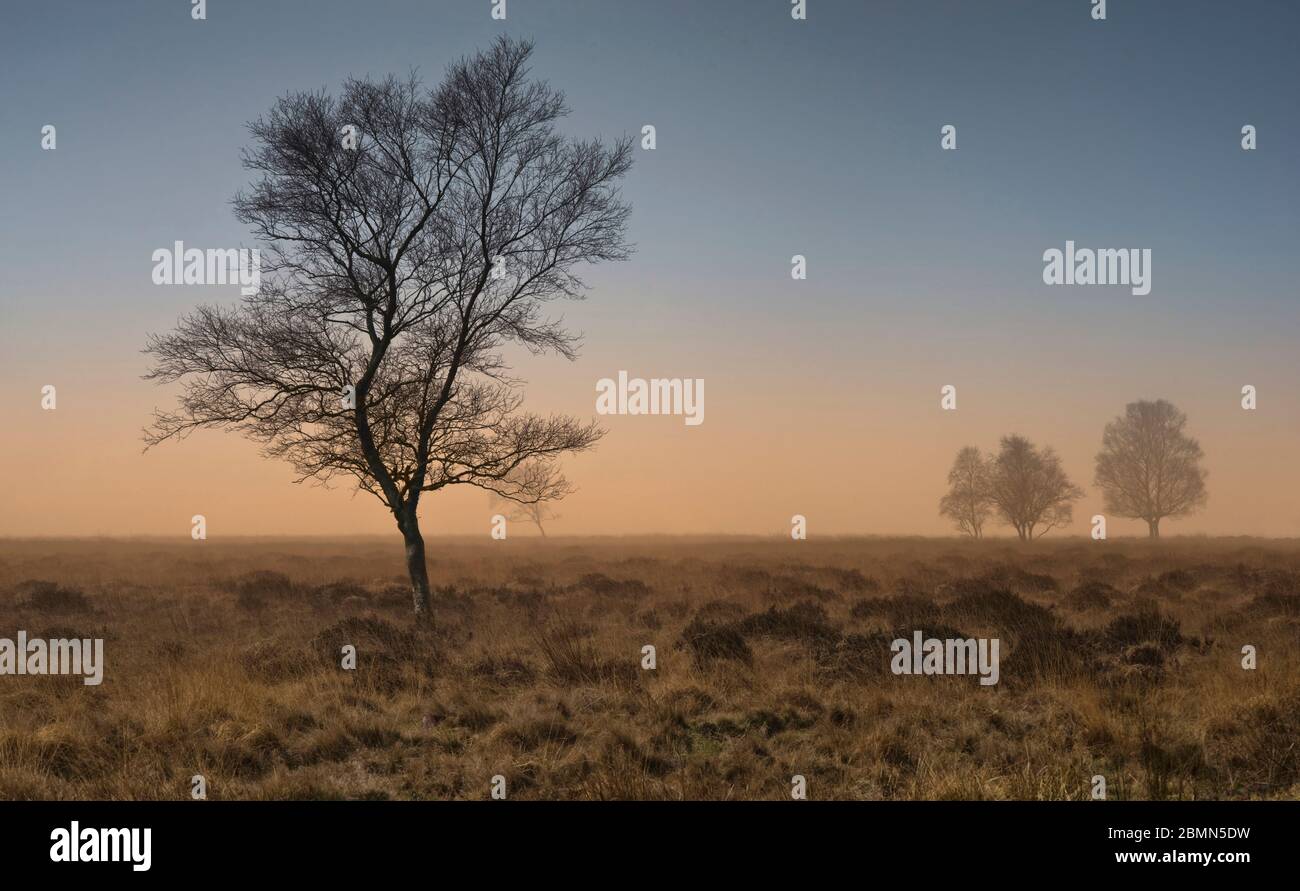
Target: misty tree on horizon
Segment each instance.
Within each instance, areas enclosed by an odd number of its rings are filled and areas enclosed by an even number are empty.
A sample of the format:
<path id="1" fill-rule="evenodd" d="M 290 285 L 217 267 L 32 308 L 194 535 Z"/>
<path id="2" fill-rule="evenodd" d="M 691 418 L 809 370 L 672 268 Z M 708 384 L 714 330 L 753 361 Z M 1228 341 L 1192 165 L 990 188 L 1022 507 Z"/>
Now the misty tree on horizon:
<path id="1" fill-rule="evenodd" d="M 508 521 L 529 523 L 535 526 L 543 538 L 547 537 L 544 524 L 560 517 L 552 508 L 552 504 L 572 493 L 573 486 L 561 473 L 556 463 L 535 461 L 522 466 L 516 476 L 517 494 L 512 498 L 493 493 L 490 498 L 491 509 L 501 510 Z"/>
<path id="2" fill-rule="evenodd" d="M 973 445 L 961 449 L 949 474 L 949 491 L 940 501 L 940 513 L 954 520 L 962 532 L 977 538 L 983 536 L 983 523 L 993 514 L 1015 530 L 1020 541 L 1033 541 L 1052 529 L 1068 525 L 1072 520 L 1073 503 L 1085 493 L 1068 478 L 1056 452 L 1050 446 L 1038 447 L 1023 436 L 1012 434 L 1001 438 L 999 453 L 985 457 Z"/>
<path id="3" fill-rule="evenodd" d="M 1160 521 L 1165 518 L 1184 516 L 1204 505 L 1207 499 L 1205 480 L 1208 474 L 1200 465 L 1203 453 L 1198 442 L 1185 433 L 1187 416 L 1170 403 L 1162 399 L 1154 401 L 1142 400 L 1127 404 L 1124 414 L 1114 419 L 1104 429 L 1102 449 L 1097 455 L 1094 484 L 1103 491 L 1105 509 L 1113 515 L 1147 521 L 1150 538 L 1158 538 Z"/>
<path id="4" fill-rule="evenodd" d="M 948 475 L 949 491 L 940 501 L 940 514 L 954 521 L 961 532 L 974 538 L 982 538 L 984 525 L 993 512 L 994 504 L 991 495 L 990 465 L 976 446 L 966 446 L 960 450 Z"/>
<path id="5" fill-rule="evenodd" d="M 1049 446 L 1038 447 L 1022 436 L 1013 434 L 1002 438 L 998 454 L 991 459 L 990 480 L 990 496 L 996 509 L 1006 523 L 1012 526 L 1021 540 L 1032 541 L 1055 528 L 1069 525 L 1072 520 L 1073 501 L 1083 497 L 1084 491 L 1069 479 L 1055 450 Z"/>
<path id="6" fill-rule="evenodd" d="M 261 177 L 234 201 L 235 213 L 264 243 L 263 288 L 231 308 L 202 305 L 167 334 L 150 336 L 146 350 L 154 360 L 146 379 L 183 384 L 176 411 L 158 411 L 144 435 L 149 446 L 206 427 L 234 429 L 263 445 L 263 454 L 291 461 L 300 481 L 349 476 L 389 508 L 403 537 L 416 616 L 428 618 L 431 593 L 418 514 L 422 495 L 452 485 L 473 485 L 521 502 L 564 494 L 563 484 L 529 492 L 529 477 L 561 454 L 591 447 L 604 431 L 568 416 L 543 417 L 521 411 L 522 394 L 500 352 L 507 345 L 574 358 L 578 339 L 543 310 L 555 298 L 580 298 L 586 286 L 576 273 L 583 264 L 627 258 L 631 249 L 624 238 L 629 211 L 617 186 L 631 166 L 631 141 L 569 140 L 555 129 L 567 109 L 562 93 L 528 75 L 532 44 L 500 37 L 489 49 L 450 65 L 440 85 L 427 91 L 417 79 L 348 80 L 337 100 L 322 92 L 291 93 L 249 126 L 254 146 L 244 152 L 244 166 Z"/>

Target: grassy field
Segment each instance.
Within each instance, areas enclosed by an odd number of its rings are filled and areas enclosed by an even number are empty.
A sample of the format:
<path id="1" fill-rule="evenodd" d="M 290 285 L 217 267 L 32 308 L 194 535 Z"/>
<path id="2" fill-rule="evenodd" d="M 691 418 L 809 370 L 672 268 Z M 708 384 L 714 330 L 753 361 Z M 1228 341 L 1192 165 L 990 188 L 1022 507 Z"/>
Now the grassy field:
<path id="1" fill-rule="evenodd" d="M 0 637 L 103 637 L 106 668 L 100 687 L 66 676 L 0 676 L 0 799 L 188 798 L 195 773 L 206 777 L 209 798 L 488 798 L 493 775 L 503 776 L 510 799 L 787 799 L 797 773 L 814 799 L 1088 799 L 1095 774 L 1105 776 L 1109 798 L 1300 798 L 1300 543 L 1253 540 L 973 542 L 914 539 L 595 539 L 429 540 L 430 574 L 438 589 L 432 630 L 414 627 L 397 537 L 348 541 L 0 540 Z M 916 629 L 935 636 L 999 637 L 1001 683 L 982 687 L 975 678 L 899 676 L 889 672 L 889 642 Z M 342 646 L 357 647 L 357 669 L 340 668 Z M 1242 668 L 1242 647 L 1257 648 L 1258 669 Z M 644 646 L 656 647 L 657 668 L 642 668 Z"/>

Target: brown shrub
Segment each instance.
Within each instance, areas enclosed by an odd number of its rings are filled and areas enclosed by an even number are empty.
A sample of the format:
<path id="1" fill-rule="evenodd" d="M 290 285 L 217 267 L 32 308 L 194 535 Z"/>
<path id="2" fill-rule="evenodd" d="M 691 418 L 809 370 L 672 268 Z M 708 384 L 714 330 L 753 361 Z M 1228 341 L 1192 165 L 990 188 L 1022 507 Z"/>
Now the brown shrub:
<path id="1" fill-rule="evenodd" d="M 1259 698 L 1236 708 L 1230 717 L 1212 724 L 1207 734 L 1206 748 L 1210 761 L 1232 772 L 1240 785 L 1255 794 L 1284 792 L 1300 781 L 1300 747 L 1295 743 L 1300 736 L 1300 689 L 1293 688 L 1274 698 Z"/>
<path id="2" fill-rule="evenodd" d="M 790 576 L 775 576 L 770 579 L 766 588 L 760 589 L 758 593 L 765 599 L 777 601 L 811 599 L 822 601 L 838 600 L 839 596 L 836 592 Z"/>
<path id="3" fill-rule="evenodd" d="M 804 601 L 784 609 L 773 606 L 764 612 L 747 616 L 734 624 L 734 629 L 746 637 L 755 636 L 797 641 L 815 649 L 833 648 L 840 635 L 838 630 L 831 625 L 825 608 L 818 603 L 810 601 Z"/>
<path id="4" fill-rule="evenodd" d="M 724 623 L 738 620 L 743 617 L 747 611 L 744 605 L 734 601 L 720 600 L 710 600 L 699 607 L 695 612 L 695 618 L 707 622 Z"/>
<path id="5" fill-rule="evenodd" d="M 230 580 L 225 585 L 226 589 L 236 595 L 236 603 L 242 609 L 253 612 L 263 610 L 271 600 L 284 600 L 294 595 L 296 590 L 293 581 L 283 573 L 266 570 L 256 570 Z"/>
<path id="6" fill-rule="evenodd" d="M 891 643 L 901 634 L 890 632 L 873 632 L 868 634 L 850 633 L 839 640 L 834 649 L 821 653 L 819 660 L 819 672 L 826 677 L 862 681 L 890 676 Z"/>
<path id="7" fill-rule="evenodd" d="M 720 661 L 738 661 L 749 667 L 753 662 L 753 653 L 744 636 L 734 626 L 715 623 L 694 618 L 682 632 L 680 643 L 689 650 L 695 663 L 702 668 Z"/>
<path id="8" fill-rule="evenodd" d="M 639 661 L 630 655 L 623 659 L 612 659 L 604 657 L 591 641 L 589 629 L 573 622 L 555 621 L 534 635 L 534 643 L 546 663 L 548 676 L 552 681 L 563 684 L 594 684 L 607 683 L 622 684 L 634 682 L 640 672 Z"/>
<path id="9" fill-rule="evenodd" d="M 1029 602 L 1005 589 L 987 588 L 978 588 L 960 594 L 944 608 L 944 615 L 960 622 L 977 622 L 991 625 L 1007 633 L 1020 634 L 1030 634 L 1055 628 L 1058 623 L 1051 611 L 1041 605 Z"/>
<path id="10" fill-rule="evenodd" d="M 645 597 L 650 593 L 649 588 L 644 582 L 638 579 L 615 579 L 601 573 L 590 573 L 581 577 L 575 587 L 598 595 L 620 597 Z"/>
<path id="11" fill-rule="evenodd" d="M 918 627 L 938 621 L 942 613 L 939 604 L 927 597 L 904 594 L 892 597 L 877 597 L 858 599 L 849 611 L 851 616 L 858 619 L 885 618 L 890 625 L 900 627 L 907 626 Z"/>
<path id="12" fill-rule="evenodd" d="M 1107 609 L 1123 594 L 1105 582 L 1090 580 L 1082 583 L 1070 591 L 1062 601 L 1065 606 L 1072 610 L 1081 611 Z"/>
<path id="13" fill-rule="evenodd" d="M 1166 618 L 1153 608 L 1132 614 L 1118 616 L 1107 625 L 1105 632 L 1107 640 L 1114 650 L 1148 642 L 1164 650 L 1170 650 L 1182 644 L 1184 640 L 1180 632 L 1178 621 Z"/>
<path id="14" fill-rule="evenodd" d="M 65 587 L 51 581 L 29 580 L 18 584 L 15 588 L 16 592 L 25 597 L 24 605 L 39 612 L 65 614 L 86 613 L 91 611 L 91 603 L 80 589 Z"/>
<path id="15" fill-rule="evenodd" d="M 270 683 L 280 683 L 300 678 L 316 667 L 316 662 L 308 651 L 299 646 L 294 646 L 279 638 L 257 640 L 241 650 L 238 657 L 240 666 L 250 678 Z"/>
<path id="16" fill-rule="evenodd" d="M 395 692 L 413 679 L 408 672 L 420 677 L 432 678 L 443 657 L 434 644 L 434 635 L 429 632 L 401 629 L 382 619 L 371 616 L 349 616 L 323 629 L 308 643 L 308 649 L 322 666 L 334 670 L 342 670 L 343 646 L 355 646 L 357 664 L 354 670 L 343 672 L 362 686 L 383 694 Z"/>

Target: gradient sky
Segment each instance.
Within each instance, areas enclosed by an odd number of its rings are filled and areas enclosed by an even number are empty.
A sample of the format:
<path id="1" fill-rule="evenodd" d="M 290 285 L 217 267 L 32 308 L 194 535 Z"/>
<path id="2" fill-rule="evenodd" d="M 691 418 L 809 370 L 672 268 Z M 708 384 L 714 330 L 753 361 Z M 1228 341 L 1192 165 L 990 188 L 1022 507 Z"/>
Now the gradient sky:
<path id="1" fill-rule="evenodd" d="M 141 429 L 170 392 L 142 380 L 144 338 L 202 302 L 234 302 L 238 288 L 153 286 L 151 252 L 180 239 L 195 247 L 256 246 L 231 213 L 230 197 L 250 179 L 238 162 L 247 124 L 286 92 L 338 86 L 346 76 L 420 70 L 427 81 L 501 32 L 536 40 L 533 72 L 566 92 L 574 112 L 562 125 L 569 134 L 616 136 L 656 125 L 658 149 L 639 151 L 625 188 L 637 252 L 630 261 L 589 271 L 590 299 L 557 307 L 586 340 L 581 359 L 520 358 L 532 409 L 593 416 L 596 379 L 617 374 L 706 379 L 706 423 L 690 428 L 674 417 L 608 417 L 602 445 L 565 465 L 580 491 L 560 507 L 554 533 L 783 533 L 793 513 L 807 515 L 810 533 L 951 533 L 935 510 L 952 456 L 965 443 L 991 449 L 1009 431 L 1055 446 L 1086 495 L 1067 534 L 1083 535 L 1102 498 L 1089 484 L 1103 426 L 1132 399 L 1165 397 L 1183 408 L 1207 455 L 1209 507 L 1162 532 L 1300 536 L 1300 417 L 1296 239 L 1300 231 L 1297 3 L 1111 0 L 1106 23 L 1091 21 L 1089 1 L 808 0 L 808 21 L 793 22 L 786 0 L 667 2 L 509 0 L 506 23 L 490 18 L 491 0 L 375 2 L 209 0 L 207 21 L 192 21 L 186 1 L 5 4 L 0 23 L 0 404 L 0 535 L 188 534 L 191 514 L 205 514 L 211 535 L 390 532 L 393 521 L 371 496 L 291 484 L 292 471 L 231 434 L 207 431 L 142 455 Z M 1141 298 L 1120 287 L 1045 287 L 1041 253 L 1069 239 L 1081 246 L 1152 249 L 1153 290 Z M 468 490 L 427 496 L 421 510 L 426 533 L 488 533 L 488 495 Z M 958 151 L 939 151 L 939 128 L 958 126 Z M 808 281 L 790 280 L 793 253 L 808 256 Z M 958 387 L 958 411 L 939 410 L 942 385 Z M 1143 523 L 1111 519 L 1111 535 L 1144 533 Z M 1258 411 L 1239 408 L 1243 384 L 1259 388 Z M 58 410 L 40 410 L 42 385 L 58 386 Z M 1240 128 L 1258 127 L 1259 150 L 1241 151 Z M 40 150 L 42 125 L 58 127 L 58 150 Z"/>

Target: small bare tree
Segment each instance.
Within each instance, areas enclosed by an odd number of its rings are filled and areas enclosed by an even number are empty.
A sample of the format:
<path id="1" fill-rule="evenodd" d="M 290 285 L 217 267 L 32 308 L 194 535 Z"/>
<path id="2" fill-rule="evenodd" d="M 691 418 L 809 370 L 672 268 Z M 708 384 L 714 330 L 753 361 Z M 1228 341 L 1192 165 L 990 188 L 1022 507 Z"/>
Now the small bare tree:
<path id="1" fill-rule="evenodd" d="M 1083 496 L 1083 491 L 1069 480 L 1055 451 L 1049 447 L 1038 448 L 1021 435 L 1010 435 L 1002 438 L 999 452 L 992 460 L 990 471 L 991 484 L 990 496 L 1000 516 L 1014 528 L 1020 540 L 1031 541 L 1056 527 L 1067 525 L 1072 521 L 1072 502 Z"/>
<path id="2" fill-rule="evenodd" d="M 586 288 L 576 272 L 583 264 L 629 256 L 624 237 L 628 211 L 616 188 L 631 164 L 631 142 L 574 141 L 560 136 L 555 124 L 567 111 L 562 94 L 527 75 L 532 44 L 501 38 L 490 49 L 450 66 L 440 87 L 426 91 L 416 79 L 348 80 L 338 100 L 321 93 L 290 94 L 250 127 L 254 142 L 243 163 L 261 178 L 235 201 L 235 212 L 265 243 L 262 289 L 233 309 L 206 306 L 183 318 L 172 333 L 149 338 L 150 380 L 184 383 L 177 411 L 158 411 L 145 439 L 151 445 L 206 427 L 232 428 L 263 444 L 265 454 L 290 460 L 302 480 L 350 476 L 390 510 L 404 539 L 416 617 L 428 616 L 430 591 L 418 510 L 424 493 L 466 483 L 512 496 L 527 462 L 589 448 L 603 433 L 594 423 L 522 413 L 519 382 L 511 377 L 499 350 L 511 344 L 573 358 L 578 340 L 542 313 L 547 300 L 579 297 Z"/>
<path id="3" fill-rule="evenodd" d="M 499 494 L 494 490 L 491 500 L 493 508 L 502 512 L 510 522 L 529 522 L 537 527 L 542 537 L 546 537 L 544 523 L 559 517 L 553 510 L 552 504 L 572 493 L 574 488 L 560 473 L 555 463 L 536 459 L 523 466 L 512 478 L 508 494 Z"/>
<path id="4" fill-rule="evenodd" d="M 1103 491 L 1106 511 L 1121 517 L 1143 519 L 1148 523 L 1149 537 L 1158 538 L 1162 518 L 1183 516 L 1203 506 L 1207 499 L 1205 483 L 1207 472 L 1199 466 L 1203 453 L 1197 441 L 1184 433 L 1187 417 L 1168 401 L 1135 401 L 1127 405 L 1124 414 L 1110 422 L 1104 430 L 1102 449 L 1096 457 L 1095 485 Z"/>
<path id="5" fill-rule="evenodd" d="M 993 501 L 991 493 L 991 475 L 989 463 L 977 447 L 967 446 L 960 450 L 948 475 L 949 491 L 940 500 L 940 513 L 954 521 L 960 531 L 974 538 L 981 538 L 984 525 L 993 510 Z"/>

